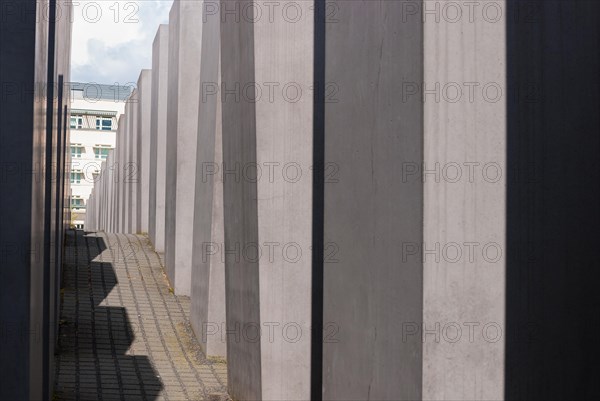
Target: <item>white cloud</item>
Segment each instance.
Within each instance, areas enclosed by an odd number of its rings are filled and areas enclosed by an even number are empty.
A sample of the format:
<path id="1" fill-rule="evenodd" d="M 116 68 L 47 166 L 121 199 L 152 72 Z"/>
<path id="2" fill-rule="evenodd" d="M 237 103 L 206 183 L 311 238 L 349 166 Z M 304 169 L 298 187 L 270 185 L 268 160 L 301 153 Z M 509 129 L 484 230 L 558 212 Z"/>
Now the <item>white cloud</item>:
<path id="1" fill-rule="evenodd" d="M 173 0 L 112 0 L 80 1 L 74 0 L 72 56 L 72 81 L 108 84 L 125 84 L 137 81 L 141 69 L 151 68 L 152 42 L 160 23 L 168 23 L 168 16 Z"/>

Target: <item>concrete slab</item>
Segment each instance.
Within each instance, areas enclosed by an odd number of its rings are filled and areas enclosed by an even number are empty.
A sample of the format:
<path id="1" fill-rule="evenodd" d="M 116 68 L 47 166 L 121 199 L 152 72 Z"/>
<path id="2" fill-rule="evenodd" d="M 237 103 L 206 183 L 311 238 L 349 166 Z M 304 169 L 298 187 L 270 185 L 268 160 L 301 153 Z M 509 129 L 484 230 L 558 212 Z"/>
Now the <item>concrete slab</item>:
<path id="1" fill-rule="evenodd" d="M 126 198 L 124 172 L 126 144 L 126 133 L 127 115 L 126 113 L 119 116 L 118 124 L 117 141 L 116 149 L 118 150 L 118 156 L 117 163 L 115 166 L 115 171 L 117 171 L 118 203 L 118 209 L 117 213 L 118 217 L 118 232 L 125 232 L 125 212 Z"/>
<path id="2" fill-rule="evenodd" d="M 137 232 L 148 233 L 149 205 L 149 197 L 150 165 L 151 161 L 150 156 L 150 144 L 151 140 L 150 135 L 151 111 L 152 89 L 152 70 L 145 69 L 141 71 L 138 81 L 138 126 L 137 144 L 139 155 L 140 184 L 138 184 L 137 211 L 137 217 L 138 223 Z"/>
<path id="3" fill-rule="evenodd" d="M 196 335 L 206 355 L 226 357 L 226 339 L 223 333 L 226 329 L 225 300 L 225 265 L 221 254 L 218 250 L 224 242 L 223 187 L 222 175 L 220 170 L 222 165 L 222 130 L 221 97 L 218 89 L 220 82 L 220 24 L 217 18 L 206 18 L 203 26 L 200 86 L 200 98 L 198 118 L 198 139 L 195 178 L 194 226 L 190 321 Z M 216 95 L 204 96 L 208 87 L 217 91 Z"/>
<path id="4" fill-rule="evenodd" d="M 227 329 L 231 334 L 227 336 L 227 348 L 230 394 L 237 399 L 310 399 L 311 256 L 312 205 L 313 105 L 312 87 L 313 81 L 314 27 L 313 17 L 291 22 L 279 14 L 272 19 L 262 18 L 253 24 L 249 19 L 227 17 L 221 27 L 223 155 L 224 187 L 225 243 L 221 250 L 226 265 Z M 283 2 L 282 7 L 299 7 L 302 15 L 313 15 L 310 2 Z M 259 341 L 257 332 L 263 331 Z"/>
<path id="5" fill-rule="evenodd" d="M 102 185 L 104 188 L 105 193 L 102 197 L 102 207 L 106 210 L 107 216 L 106 220 L 103 224 L 103 227 L 106 232 L 113 232 L 112 221 L 113 211 L 114 213 L 113 205 L 115 185 L 113 179 L 112 169 L 108 168 L 113 164 L 114 151 L 109 151 L 106 161 L 101 164 L 100 173 L 94 187 Z M 89 206 L 86 212 L 86 218 L 89 211 Z"/>
<path id="6" fill-rule="evenodd" d="M 150 157 L 153 161 L 150 165 L 149 192 L 149 207 L 148 224 L 149 236 L 157 252 L 164 252 L 165 232 L 166 164 L 167 110 L 168 66 L 169 25 L 160 25 L 153 43 L 152 60 L 152 81 L 151 90 L 152 94 L 151 105 L 150 148 Z"/>
<path id="7" fill-rule="evenodd" d="M 167 275 L 177 295 L 189 295 L 191 290 L 192 250 L 193 234 L 193 208 L 189 206 L 194 204 L 194 174 L 196 166 L 196 159 L 201 48 L 203 1 L 185 1 L 175 0 L 169 15 L 169 48 L 167 126 L 167 158 L 166 173 L 165 258 Z"/>
<path id="8" fill-rule="evenodd" d="M 132 93 L 129 100 L 130 104 L 128 123 L 128 161 L 126 167 L 126 176 L 129 196 L 128 213 L 129 217 L 128 222 L 128 228 L 127 232 L 134 234 L 138 232 L 138 214 L 137 210 L 138 204 L 138 198 L 140 179 L 140 162 L 138 156 L 138 121 L 139 99 L 137 87 Z"/>
<path id="9" fill-rule="evenodd" d="M 129 121 L 131 117 L 130 109 L 131 105 L 127 103 L 124 110 L 124 114 L 122 136 L 120 159 L 120 176 L 122 193 L 121 226 L 121 233 L 128 233 L 129 219 L 129 207 L 130 195 L 128 185 L 128 153 L 129 131 Z"/>

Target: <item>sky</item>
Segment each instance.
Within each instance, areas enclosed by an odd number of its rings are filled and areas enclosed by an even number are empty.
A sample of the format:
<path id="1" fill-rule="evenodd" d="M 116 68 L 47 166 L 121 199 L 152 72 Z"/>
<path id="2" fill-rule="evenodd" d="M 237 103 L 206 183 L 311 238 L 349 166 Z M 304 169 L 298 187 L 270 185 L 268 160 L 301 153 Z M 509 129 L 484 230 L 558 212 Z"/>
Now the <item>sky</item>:
<path id="1" fill-rule="evenodd" d="M 128 85 L 137 82 L 141 69 L 150 69 L 152 61 L 152 43 L 159 25 L 168 23 L 168 16 L 173 0 L 74 0 L 73 21 L 73 36 L 71 60 L 71 82 L 92 82 L 100 84 L 115 84 Z"/>

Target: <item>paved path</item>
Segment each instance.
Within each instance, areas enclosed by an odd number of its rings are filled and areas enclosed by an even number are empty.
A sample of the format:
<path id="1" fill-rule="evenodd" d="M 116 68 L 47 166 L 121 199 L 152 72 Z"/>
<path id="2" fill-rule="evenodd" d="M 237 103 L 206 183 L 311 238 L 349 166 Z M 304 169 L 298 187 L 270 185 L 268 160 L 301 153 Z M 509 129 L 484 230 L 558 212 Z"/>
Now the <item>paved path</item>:
<path id="1" fill-rule="evenodd" d="M 95 233 L 85 234 L 81 231 L 69 231 L 67 241 L 58 353 L 56 357 L 55 379 L 56 383 L 55 400 L 118 400 L 125 401 L 148 400 L 226 400 L 226 366 L 224 362 L 208 360 L 204 357 L 191 331 L 188 319 L 190 302 L 188 297 L 174 296 L 163 273 L 161 262 L 145 236 Z"/>

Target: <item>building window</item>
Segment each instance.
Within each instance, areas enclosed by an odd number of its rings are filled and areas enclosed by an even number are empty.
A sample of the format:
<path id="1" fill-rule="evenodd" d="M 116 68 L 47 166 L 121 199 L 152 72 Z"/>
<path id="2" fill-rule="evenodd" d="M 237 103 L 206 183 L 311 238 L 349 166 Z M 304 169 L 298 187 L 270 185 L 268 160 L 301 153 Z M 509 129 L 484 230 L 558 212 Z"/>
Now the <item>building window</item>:
<path id="1" fill-rule="evenodd" d="M 84 150 L 84 148 L 80 146 L 71 146 L 71 154 L 72 158 L 81 158 L 82 153 Z"/>
<path id="2" fill-rule="evenodd" d="M 71 116 L 70 119 L 70 128 L 75 129 L 82 129 L 83 127 L 83 117 L 81 116 Z"/>
<path id="3" fill-rule="evenodd" d="M 80 198 L 72 198 L 71 201 L 71 207 L 79 209 L 80 208 L 84 208 L 85 206 L 84 200 Z"/>
<path id="4" fill-rule="evenodd" d="M 94 152 L 96 160 L 97 159 L 107 159 L 110 148 L 106 147 L 94 147 Z"/>
<path id="5" fill-rule="evenodd" d="M 71 172 L 70 181 L 72 184 L 75 183 L 80 184 L 83 177 L 83 173 L 81 172 Z"/>
<path id="6" fill-rule="evenodd" d="M 112 130 L 112 118 L 101 117 L 97 117 L 96 120 L 96 130 L 108 130 L 108 131 Z"/>

